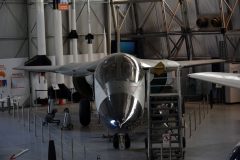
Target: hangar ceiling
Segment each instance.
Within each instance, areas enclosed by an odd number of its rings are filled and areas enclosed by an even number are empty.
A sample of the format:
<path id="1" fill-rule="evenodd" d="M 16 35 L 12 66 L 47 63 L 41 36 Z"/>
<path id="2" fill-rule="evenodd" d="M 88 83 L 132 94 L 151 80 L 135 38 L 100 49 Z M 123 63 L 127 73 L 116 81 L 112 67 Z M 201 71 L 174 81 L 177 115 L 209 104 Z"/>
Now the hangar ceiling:
<path id="1" fill-rule="evenodd" d="M 110 40 L 117 40 L 132 39 L 138 41 L 142 53 L 141 57 L 166 58 L 176 59 L 181 58 L 218 57 L 223 57 L 234 61 L 240 58 L 238 53 L 240 44 L 239 34 L 240 24 L 238 20 L 240 5 L 239 0 L 182 0 L 178 1 L 166 0 L 149 0 L 151 1 L 135 0 L 128 1 L 124 0 L 115 0 L 111 1 L 105 0 L 96 0 L 91 2 L 91 15 L 92 31 L 95 36 L 93 43 L 94 48 L 94 52 L 102 52 L 103 48 L 103 30 L 105 29 L 108 36 L 108 52 L 111 49 Z M 0 18 L 1 22 L 0 29 L 0 44 L 1 54 L 0 58 L 5 58 L 24 57 L 36 54 L 37 50 L 36 35 L 36 15 L 35 0 L 0 0 Z M 80 0 L 76 0 L 76 12 L 77 30 L 79 35 L 78 44 L 79 55 L 84 53 L 85 36 L 87 33 L 87 1 Z M 47 55 L 54 55 L 54 41 L 53 15 L 51 1 L 45 1 L 46 34 L 47 42 Z M 62 12 L 63 24 L 63 32 L 64 54 L 70 54 L 69 43 L 67 38 L 69 31 L 69 19 L 68 12 Z M 204 21 L 208 18 L 209 27 L 200 27 L 195 23 L 199 19 Z M 211 20 L 215 18 L 220 22 L 220 26 L 214 27 Z"/>
<path id="2" fill-rule="evenodd" d="M 119 0 L 115 0 L 112 5 L 114 13 L 119 15 L 127 23 L 126 17 L 128 14 L 135 25 L 133 25 L 135 32 L 131 33 L 127 33 L 123 31 L 122 37 L 144 38 L 145 44 L 150 50 L 143 51 L 149 55 L 151 50 L 156 52 L 155 56 L 163 58 L 171 58 L 186 57 L 189 59 L 200 56 L 221 57 L 228 58 L 236 60 L 237 56 L 237 52 L 239 52 L 239 24 L 237 17 L 239 14 L 239 0 L 217 0 L 213 1 L 197 0 L 182 0 L 178 1 L 162 0 L 143 1 L 139 0 L 129 1 Z M 208 22 L 208 27 L 201 27 L 195 23 L 200 18 L 206 18 Z M 220 24 L 214 24 L 214 20 Z M 116 32 L 120 28 L 115 28 Z M 130 11 L 132 8 L 132 16 Z"/>

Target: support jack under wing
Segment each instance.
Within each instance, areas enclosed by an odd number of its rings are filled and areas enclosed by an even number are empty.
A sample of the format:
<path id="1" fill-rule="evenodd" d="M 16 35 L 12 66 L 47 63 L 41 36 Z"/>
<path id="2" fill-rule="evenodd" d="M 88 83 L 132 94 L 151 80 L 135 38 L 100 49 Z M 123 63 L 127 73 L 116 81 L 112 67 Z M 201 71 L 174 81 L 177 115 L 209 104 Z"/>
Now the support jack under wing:
<path id="1" fill-rule="evenodd" d="M 218 84 L 222 85 L 236 88 L 240 88 L 240 74 L 235 73 L 231 73 L 215 72 L 203 72 L 201 73 L 197 73 L 189 74 L 189 77 L 196 79 L 197 79 L 201 80 Z"/>

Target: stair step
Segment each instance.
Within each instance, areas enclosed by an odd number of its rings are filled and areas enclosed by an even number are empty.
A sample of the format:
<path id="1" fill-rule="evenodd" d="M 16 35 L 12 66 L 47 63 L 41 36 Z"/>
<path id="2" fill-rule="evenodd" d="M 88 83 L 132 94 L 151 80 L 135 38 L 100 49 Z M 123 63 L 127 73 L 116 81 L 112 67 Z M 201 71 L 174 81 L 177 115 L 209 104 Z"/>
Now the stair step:
<path id="1" fill-rule="evenodd" d="M 151 110 L 152 112 L 156 112 L 159 113 L 159 111 L 167 111 L 174 110 L 174 112 L 177 108 L 163 107 L 160 107 L 156 108 L 152 108 Z"/>
<path id="2" fill-rule="evenodd" d="M 158 118 L 162 117 L 167 118 L 174 117 L 178 117 L 178 114 L 176 113 L 172 113 L 170 114 L 152 114 L 151 117 L 154 118 Z"/>
<path id="3" fill-rule="evenodd" d="M 165 155 L 162 157 L 158 155 L 156 156 L 154 156 L 152 160 L 170 160 L 170 159 L 169 155 Z M 175 156 L 172 155 L 171 160 L 182 160 L 181 155 Z"/>
<path id="4" fill-rule="evenodd" d="M 152 93 L 151 92 L 150 97 L 176 97 L 180 95 L 177 93 Z"/>
<path id="5" fill-rule="evenodd" d="M 171 127 L 157 127 L 155 126 L 150 128 L 153 130 L 169 130 L 178 129 L 182 127 L 174 126 L 176 127 L 169 126 Z"/>
<path id="6" fill-rule="evenodd" d="M 161 104 L 159 105 L 164 104 L 169 104 L 173 103 L 177 104 L 179 102 L 176 100 L 158 100 L 160 99 L 154 100 L 152 99 L 150 102 L 150 104 Z"/>
<path id="7" fill-rule="evenodd" d="M 151 124 L 152 123 L 154 125 L 161 125 L 165 123 L 177 123 L 175 124 L 180 123 L 176 120 L 152 120 Z"/>
<path id="8" fill-rule="evenodd" d="M 180 135 L 177 133 L 173 133 L 169 135 L 172 137 L 175 137 Z M 163 137 L 160 135 L 153 135 L 150 137 L 155 138 Z"/>
<path id="9" fill-rule="evenodd" d="M 160 139 L 158 140 L 153 140 L 151 141 L 153 145 L 154 144 L 159 144 L 163 143 L 163 142 L 162 138 L 160 141 Z M 171 142 L 171 144 L 179 144 L 179 141 L 177 140 L 173 140 L 169 142 Z"/>

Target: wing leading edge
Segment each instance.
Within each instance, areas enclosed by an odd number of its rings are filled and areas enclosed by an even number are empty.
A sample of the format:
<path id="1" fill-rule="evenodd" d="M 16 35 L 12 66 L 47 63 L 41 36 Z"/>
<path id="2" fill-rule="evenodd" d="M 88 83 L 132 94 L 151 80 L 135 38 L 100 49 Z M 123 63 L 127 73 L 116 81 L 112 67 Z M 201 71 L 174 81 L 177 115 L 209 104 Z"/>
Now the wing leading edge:
<path id="1" fill-rule="evenodd" d="M 218 84 L 222 85 L 236 88 L 240 88 L 240 74 L 232 73 L 213 72 L 204 72 L 200 73 L 197 73 L 189 74 L 189 77 L 196 79 L 197 79 L 201 80 Z"/>
<path id="2" fill-rule="evenodd" d="M 60 66 L 19 66 L 12 69 L 19 70 L 23 70 L 31 72 L 53 72 L 57 73 L 57 71 L 59 67 Z"/>
<path id="3" fill-rule="evenodd" d="M 177 61 L 179 64 L 181 68 L 183 68 L 195 66 L 204 65 L 218 63 L 224 63 L 225 61 L 226 60 L 218 59 L 210 59 L 206 60 L 198 60 L 182 61 Z"/>
<path id="4" fill-rule="evenodd" d="M 93 73 L 97 66 L 102 60 L 98 60 L 96 61 L 90 62 L 76 63 L 72 63 L 60 66 L 22 66 L 14 68 L 14 69 L 19 70 L 23 70 L 31 72 L 47 72 L 60 73 L 65 75 L 74 76 L 86 76 L 92 74 L 94 74 Z"/>
<path id="5" fill-rule="evenodd" d="M 221 63 L 225 62 L 225 60 L 219 59 L 202 60 L 198 60 L 182 61 L 163 60 L 157 60 L 143 59 L 139 59 L 142 67 L 148 69 L 154 69 L 154 73 L 159 73 L 166 72 L 176 70 L 179 68 L 183 68 L 195 66 L 202 65 L 204 65 L 216 63 Z"/>

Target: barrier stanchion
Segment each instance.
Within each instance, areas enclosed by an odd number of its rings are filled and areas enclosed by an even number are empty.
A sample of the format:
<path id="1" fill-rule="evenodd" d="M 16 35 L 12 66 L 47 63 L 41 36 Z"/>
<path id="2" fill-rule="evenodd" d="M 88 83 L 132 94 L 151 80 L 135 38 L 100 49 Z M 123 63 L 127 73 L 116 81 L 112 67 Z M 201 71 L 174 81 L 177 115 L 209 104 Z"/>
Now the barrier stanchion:
<path id="1" fill-rule="evenodd" d="M 15 118 L 15 106 L 13 102 L 13 118 Z"/>
<path id="2" fill-rule="evenodd" d="M 170 158 L 168 159 L 172 160 L 172 146 L 171 141 L 171 137 L 170 135 L 169 146 L 169 156 Z"/>
<path id="3" fill-rule="evenodd" d="M 189 115 L 189 135 L 190 139 L 192 135 L 191 129 L 192 130 L 191 115 L 190 113 Z"/>
<path id="4" fill-rule="evenodd" d="M 199 124 L 201 124 L 201 110 L 200 103 L 198 107 L 199 109 Z"/>
<path id="5" fill-rule="evenodd" d="M 86 160 L 86 148 L 84 143 L 84 160 Z"/>
<path id="6" fill-rule="evenodd" d="M 183 126 L 184 124 L 183 128 L 184 126 L 183 131 L 184 137 L 186 137 L 186 121 L 184 116 L 183 121 Z"/>
<path id="7" fill-rule="evenodd" d="M 71 148 L 72 160 L 74 159 L 74 142 L 72 137 L 71 142 Z"/>
<path id="8" fill-rule="evenodd" d="M 197 122 L 196 113 L 196 109 L 194 107 L 194 128 L 195 132 L 197 128 Z"/>
<path id="9" fill-rule="evenodd" d="M 17 119 L 20 120 L 19 111 L 19 102 L 18 100 L 16 104 L 17 106 Z"/>
<path id="10" fill-rule="evenodd" d="M 202 106 L 204 107 L 202 107 L 203 111 L 203 117 L 205 120 L 205 111 L 204 102 Z"/>
<path id="11" fill-rule="evenodd" d="M 24 106 L 22 106 L 22 110 L 21 111 L 22 115 L 22 119 L 24 127 L 25 127 L 25 123 L 24 114 Z"/>
<path id="12" fill-rule="evenodd" d="M 51 139 L 50 130 L 50 126 L 48 124 L 48 139 L 50 140 Z"/>
<path id="13" fill-rule="evenodd" d="M 48 154 L 48 160 L 56 160 L 56 154 L 55 145 L 53 140 L 49 140 Z"/>
<path id="14" fill-rule="evenodd" d="M 34 114 L 34 129 L 35 137 L 37 137 L 37 136 L 36 127 L 37 129 L 36 124 L 36 114 Z"/>
<path id="15" fill-rule="evenodd" d="M 41 135 L 42 143 L 44 143 L 44 136 L 43 123 L 43 118 L 40 123 L 41 127 Z"/>
<path id="16" fill-rule="evenodd" d="M 62 137 L 63 139 L 63 133 L 61 129 L 60 134 L 61 134 L 60 137 L 60 141 L 61 145 L 60 143 L 61 147 L 61 160 L 63 160 L 63 142 Z"/>
<path id="17" fill-rule="evenodd" d="M 161 144 L 161 152 L 160 150 L 161 154 L 161 160 L 163 160 L 163 144 Z"/>
<path id="18" fill-rule="evenodd" d="M 30 133 L 30 108 L 28 108 L 28 130 Z"/>

